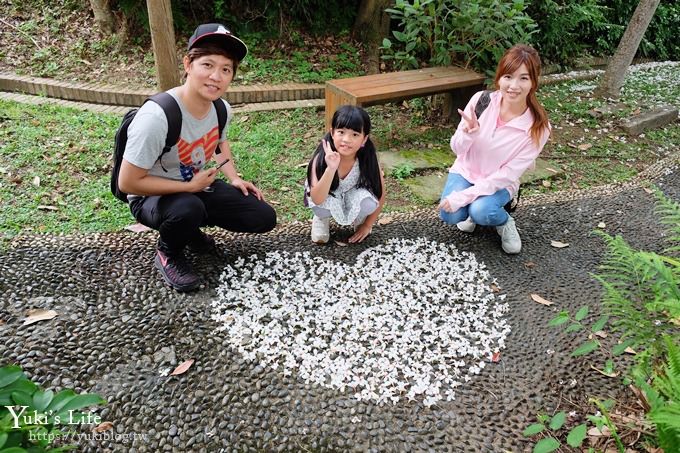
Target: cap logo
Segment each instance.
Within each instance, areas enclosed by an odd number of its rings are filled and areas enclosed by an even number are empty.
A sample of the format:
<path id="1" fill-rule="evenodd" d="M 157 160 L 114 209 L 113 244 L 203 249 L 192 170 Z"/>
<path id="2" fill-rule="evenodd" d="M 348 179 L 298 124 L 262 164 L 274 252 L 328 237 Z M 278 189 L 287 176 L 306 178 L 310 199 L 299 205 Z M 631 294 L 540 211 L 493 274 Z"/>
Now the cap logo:
<path id="1" fill-rule="evenodd" d="M 220 25 L 220 26 L 217 27 L 216 33 L 229 34 L 230 34 L 229 30 L 228 30 L 224 27 Z"/>

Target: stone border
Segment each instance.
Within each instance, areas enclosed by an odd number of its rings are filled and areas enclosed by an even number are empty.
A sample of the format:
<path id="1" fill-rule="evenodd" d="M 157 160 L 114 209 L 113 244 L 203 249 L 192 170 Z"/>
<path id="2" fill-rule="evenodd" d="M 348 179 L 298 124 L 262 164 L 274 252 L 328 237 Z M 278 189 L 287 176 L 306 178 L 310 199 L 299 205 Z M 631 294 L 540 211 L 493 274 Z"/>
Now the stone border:
<path id="1" fill-rule="evenodd" d="M 138 90 L 126 89 L 110 85 L 94 83 L 79 84 L 29 76 L 22 76 L 5 72 L 0 72 L 0 91 L 13 92 L 51 97 L 70 101 L 119 106 L 137 106 L 142 104 L 146 98 L 155 93 L 155 90 Z M 259 85 L 237 86 L 230 87 L 224 98 L 233 105 L 243 104 L 294 101 L 324 98 L 324 85 L 315 84 L 289 83 L 275 86 L 267 85 Z"/>
<path id="2" fill-rule="evenodd" d="M 137 106 L 121 106 L 72 101 L 49 97 L 41 96 L 29 95 L 18 93 L 0 92 L 0 99 L 5 100 L 34 105 L 52 104 L 70 108 L 89 111 L 97 113 L 106 113 L 124 115 L 129 109 L 139 107 Z M 323 99 L 308 99 L 304 100 L 253 103 L 237 105 L 232 109 L 236 113 L 242 113 L 260 111 L 266 111 L 316 107 L 317 108 L 323 108 L 325 104 Z"/>

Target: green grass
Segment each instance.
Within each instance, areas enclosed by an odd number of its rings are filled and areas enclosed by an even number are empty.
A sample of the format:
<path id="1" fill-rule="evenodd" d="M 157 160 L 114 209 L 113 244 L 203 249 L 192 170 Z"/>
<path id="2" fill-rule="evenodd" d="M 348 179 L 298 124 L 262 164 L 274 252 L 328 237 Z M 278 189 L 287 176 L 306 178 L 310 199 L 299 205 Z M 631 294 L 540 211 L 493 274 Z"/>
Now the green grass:
<path id="1" fill-rule="evenodd" d="M 0 100 L 0 198 L 3 208 L 0 212 L 0 235 L 6 239 L 20 233 L 81 231 L 86 232 L 118 230 L 134 221 L 127 207 L 112 196 L 109 190 L 109 181 L 113 138 L 121 117 L 117 115 L 96 114 L 52 106 L 33 106 Z M 680 126 L 677 122 L 637 137 L 628 137 L 617 126 L 622 115 L 629 115 L 643 106 L 655 105 L 662 99 L 680 104 L 680 64 L 637 72 L 630 78 L 634 88 L 624 87 L 624 93 L 637 89 L 638 96 L 625 94 L 623 112 L 608 118 L 594 119 L 587 111 L 604 104 L 591 96 L 589 87 L 596 82 L 569 82 L 543 88 L 539 94 L 549 113 L 554 134 L 541 157 L 558 162 L 565 174 L 552 179 L 550 187 L 545 187 L 539 182 L 525 187 L 524 194 L 590 187 L 630 179 L 648 165 L 676 150 L 680 139 Z M 281 222 L 312 217 L 302 203 L 302 190 L 308 161 L 323 133 L 324 116 L 322 111 L 299 109 L 290 111 L 237 114 L 230 127 L 229 134 L 237 167 L 242 176 L 262 189 L 267 200 L 275 207 Z M 372 137 L 379 151 L 408 151 L 437 148 L 446 150 L 455 126 L 436 121 L 437 116 L 425 113 L 426 103 L 409 101 L 409 108 L 399 105 L 382 105 L 367 108 L 373 124 Z M 388 195 L 385 211 L 405 211 L 429 205 L 412 193 L 400 179 L 408 176 L 402 173 L 386 175 Z"/>
<path id="2" fill-rule="evenodd" d="M 120 118 L 115 116 L 97 114 L 49 106 L 28 106 L 10 102 L 0 101 L 3 126 L 0 130 L 0 154 L 2 158 L 0 165 L 0 196 L 3 208 L 0 212 L 0 232 L 10 236 L 19 232 L 68 232 L 76 229 L 87 232 L 118 228 L 130 222 L 126 208 L 113 198 L 108 189 L 110 160 L 114 133 Z"/>

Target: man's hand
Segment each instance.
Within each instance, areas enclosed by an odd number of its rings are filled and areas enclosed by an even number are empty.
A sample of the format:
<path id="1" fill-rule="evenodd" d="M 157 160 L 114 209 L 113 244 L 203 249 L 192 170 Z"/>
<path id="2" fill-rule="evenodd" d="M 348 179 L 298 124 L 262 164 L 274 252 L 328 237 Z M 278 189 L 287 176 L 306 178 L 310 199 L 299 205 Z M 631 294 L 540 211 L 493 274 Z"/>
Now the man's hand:
<path id="1" fill-rule="evenodd" d="M 214 168 L 210 168 L 212 169 L 203 170 L 196 172 L 189 183 L 190 187 L 189 191 L 194 193 L 199 192 L 208 187 L 213 183 L 215 179 L 218 171 Z"/>
<path id="2" fill-rule="evenodd" d="M 264 200 L 263 194 L 261 192 L 253 183 L 246 181 L 242 180 L 240 177 L 231 181 L 231 185 L 237 188 L 242 191 L 242 193 L 247 197 L 250 191 L 255 195 L 258 200 Z"/>

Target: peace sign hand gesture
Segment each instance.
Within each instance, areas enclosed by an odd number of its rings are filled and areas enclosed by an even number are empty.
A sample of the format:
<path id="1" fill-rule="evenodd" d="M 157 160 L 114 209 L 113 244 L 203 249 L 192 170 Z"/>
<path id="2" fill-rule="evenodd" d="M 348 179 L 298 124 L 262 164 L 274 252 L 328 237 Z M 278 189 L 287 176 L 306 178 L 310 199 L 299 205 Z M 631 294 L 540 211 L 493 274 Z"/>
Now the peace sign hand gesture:
<path id="1" fill-rule="evenodd" d="M 325 156 L 324 158 L 328 168 L 333 171 L 337 171 L 340 161 L 340 155 L 337 151 L 333 151 L 330 144 L 327 140 L 322 140 L 322 145 L 325 152 Z"/>
<path id="2" fill-rule="evenodd" d="M 458 112 L 464 122 L 462 129 L 465 132 L 470 134 L 478 131 L 480 127 L 476 114 L 474 110 L 472 112 L 472 116 L 470 117 L 465 114 L 462 110 L 458 109 Z"/>

